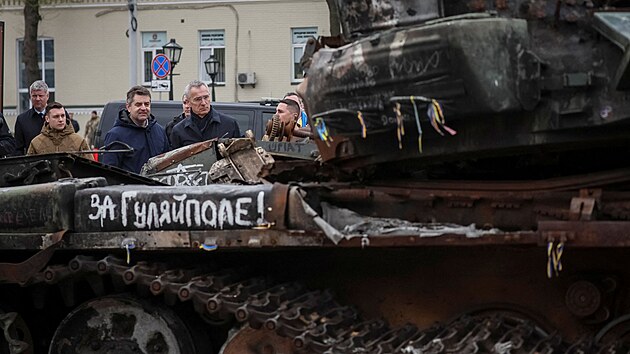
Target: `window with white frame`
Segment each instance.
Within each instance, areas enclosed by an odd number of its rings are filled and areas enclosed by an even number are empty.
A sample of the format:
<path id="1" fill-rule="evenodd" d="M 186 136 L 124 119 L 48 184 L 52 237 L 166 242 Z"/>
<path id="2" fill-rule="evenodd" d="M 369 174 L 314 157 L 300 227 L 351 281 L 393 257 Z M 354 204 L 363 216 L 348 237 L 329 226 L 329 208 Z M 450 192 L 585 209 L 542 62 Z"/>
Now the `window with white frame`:
<path id="1" fill-rule="evenodd" d="M 54 49 L 54 40 L 50 38 L 43 38 L 37 40 L 38 52 L 38 65 L 41 71 L 41 79 L 45 81 L 49 87 L 49 100 L 50 102 L 54 101 L 55 83 L 55 72 Z M 17 45 L 18 65 L 18 92 L 19 96 L 18 109 L 19 112 L 23 112 L 29 109 L 31 105 L 29 92 L 29 87 L 31 83 L 27 83 L 25 65 L 22 59 L 23 48 L 24 44 L 23 39 L 18 39 Z"/>
<path id="2" fill-rule="evenodd" d="M 219 63 L 218 72 L 215 78 L 215 84 L 225 84 L 225 30 L 202 30 L 204 31 L 199 31 L 200 47 L 199 68 L 200 80 L 208 84 L 209 84 L 211 80 L 210 76 L 206 72 L 204 63 L 212 54 Z"/>
<path id="3" fill-rule="evenodd" d="M 304 73 L 300 65 L 300 60 L 303 54 L 306 43 L 311 36 L 317 38 L 317 27 L 302 27 L 300 28 L 291 28 L 292 36 L 292 61 L 291 74 L 292 82 L 298 82 L 302 81 L 304 77 Z"/>
<path id="4" fill-rule="evenodd" d="M 163 54 L 163 50 L 162 48 L 167 42 L 167 34 L 164 30 L 159 32 L 142 32 L 142 77 L 143 85 L 150 85 L 151 81 L 157 79 L 152 72 L 151 63 L 156 54 Z"/>

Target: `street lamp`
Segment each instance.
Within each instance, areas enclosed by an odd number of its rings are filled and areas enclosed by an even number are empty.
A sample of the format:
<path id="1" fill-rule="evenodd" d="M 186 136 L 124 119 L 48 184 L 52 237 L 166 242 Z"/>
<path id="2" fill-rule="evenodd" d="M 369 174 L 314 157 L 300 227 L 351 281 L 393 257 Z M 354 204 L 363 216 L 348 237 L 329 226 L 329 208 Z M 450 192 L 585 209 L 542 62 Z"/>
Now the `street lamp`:
<path id="1" fill-rule="evenodd" d="M 212 96 L 212 102 L 216 102 L 215 93 L 215 80 L 217 73 L 218 75 L 219 67 L 219 61 L 213 56 L 215 55 L 210 55 L 204 62 L 206 72 L 210 76 L 211 80 Z"/>
<path id="2" fill-rule="evenodd" d="M 171 38 L 169 43 L 165 44 L 163 48 L 164 53 L 171 62 L 170 79 L 170 83 L 169 100 L 173 100 L 173 72 L 174 68 L 180 60 L 181 54 L 183 47 L 176 43 L 175 38 Z"/>

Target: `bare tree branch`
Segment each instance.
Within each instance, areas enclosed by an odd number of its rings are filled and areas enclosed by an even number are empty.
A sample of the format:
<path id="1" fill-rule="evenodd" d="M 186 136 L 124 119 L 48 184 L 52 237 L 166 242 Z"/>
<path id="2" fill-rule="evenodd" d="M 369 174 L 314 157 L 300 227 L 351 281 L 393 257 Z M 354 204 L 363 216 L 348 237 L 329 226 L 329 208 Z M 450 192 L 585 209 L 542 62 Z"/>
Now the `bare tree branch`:
<path id="1" fill-rule="evenodd" d="M 38 33 L 38 26 L 41 19 L 39 11 L 40 5 L 39 0 L 24 0 L 24 19 L 25 25 L 22 60 L 25 65 L 26 84 L 29 85 L 33 82 L 41 79 L 41 70 L 39 66 L 38 53 L 38 45 L 37 41 Z"/>

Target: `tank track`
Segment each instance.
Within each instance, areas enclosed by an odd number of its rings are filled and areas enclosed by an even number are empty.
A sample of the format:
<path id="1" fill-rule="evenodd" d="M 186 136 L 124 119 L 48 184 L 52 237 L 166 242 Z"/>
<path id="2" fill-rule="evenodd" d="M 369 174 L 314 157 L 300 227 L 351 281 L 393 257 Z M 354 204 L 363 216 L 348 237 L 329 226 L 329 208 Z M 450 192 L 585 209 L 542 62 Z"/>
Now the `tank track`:
<path id="1" fill-rule="evenodd" d="M 111 256 L 98 260 L 92 257 L 77 256 L 66 264 L 49 266 L 30 279 L 24 286 L 42 284 L 66 286 L 71 281 L 87 280 L 95 294 L 103 295 L 103 277 L 110 276 L 116 290 L 124 291 L 129 285 L 135 285 L 140 296 L 162 296 L 167 305 L 174 305 L 177 301 L 190 302 L 201 316 L 211 320 L 234 319 L 255 329 L 272 331 L 281 336 L 292 339 L 297 353 L 375 353 L 425 354 L 436 353 L 481 353 L 512 354 L 531 353 L 548 354 L 629 353 L 630 345 L 616 342 L 600 346 L 593 344 L 591 339 L 584 339 L 568 346 L 558 335 L 546 333 L 529 321 L 502 314 L 483 316 L 464 316 L 444 325 L 438 325 L 422 330 L 411 324 L 392 329 L 384 320 L 363 320 L 355 309 L 339 304 L 330 291 L 308 291 L 298 283 L 275 284 L 264 277 L 251 277 L 242 269 L 217 270 L 169 268 L 166 264 L 141 262 L 129 267 L 122 259 Z"/>

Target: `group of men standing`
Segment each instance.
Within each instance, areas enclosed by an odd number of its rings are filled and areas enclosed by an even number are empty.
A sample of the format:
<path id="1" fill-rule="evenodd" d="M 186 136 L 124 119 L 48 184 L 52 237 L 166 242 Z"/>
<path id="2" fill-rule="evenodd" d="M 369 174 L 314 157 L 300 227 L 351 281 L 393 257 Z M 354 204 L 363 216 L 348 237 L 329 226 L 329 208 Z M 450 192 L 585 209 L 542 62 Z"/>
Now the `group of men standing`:
<path id="1" fill-rule="evenodd" d="M 77 122 L 69 118 L 68 114 L 63 105 L 57 102 L 53 102 L 47 105 L 49 97 L 48 86 L 44 81 L 36 81 L 29 87 L 29 93 L 32 104 L 32 108 L 21 114 L 17 118 L 15 126 L 15 136 L 11 135 L 9 128 L 2 114 L 0 112 L 0 156 L 8 156 L 28 154 L 35 154 L 68 151 L 78 152 L 86 151 L 85 158 L 94 159 L 89 152 L 90 148 L 84 138 L 75 133 L 79 127 Z"/>
<path id="2" fill-rule="evenodd" d="M 17 117 L 15 128 L 15 137 L 11 134 L 4 116 L 0 112 L 0 157 L 70 151 L 75 152 L 86 151 L 85 158 L 94 159 L 90 152 L 89 138 L 94 139 L 98 117 L 96 111 L 92 111 L 92 117 L 87 126 L 85 139 L 75 133 L 79 131 L 79 123 L 70 118 L 63 105 L 57 102 L 48 103 L 49 95 L 47 84 L 43 81 L 36 81 L 29 87 L 29 93 L 32 104 L 31 108 Z"/>
<path id="3" fill-rule="evenodd" d="M 151 113 L 151 95 L 149 90 L 142 86 L 134 86 L 127 92 L 126 109 L 120 111 L 112 129 L 106 134 L 104 142 L 105 146 L 113 147 L 119 142 L 133 149 L 131 153 L 123 154 L 106 153 L 102 160 L 105 164 L 116 166 L 131 172 L 139 173 L 143 165 L 152 157 L 180 147 L 215 138 L 236 138 L 241 137 L 240 129 L 235 119 L 212 109 L 209 90 L 205 83 L 196 80 L 189 83 L 184 90 L 183 102 L 184 108 L 181 119 L 170 127 L 168 134 Z M 190 107 L 190 116 L 185 114 Z"/>
<path id="4" fill-rule="evenodd" d="M 104 146 L 123 151 L 118 153 L 105 151 L 101 162 L 132 172 L 139 173 L 142 167 L 150 158 L 179 147 L 214 138 L 235 138 L 241 136 L 238 124 L 234 119 L 212 109 L 208 86 L 200 81 L 193 81 L 186 86 L 183 99 L 184 107 L 190 107 L 190 116 L 184 112 L 180 121 L 172 125 L 168 137 L 165 130 L 151 113 L 151 95 L 149 90 L 142 86 L 134 86 L 127 93 L 125 109 L 121 110 L 111 130 L 105 135 Z M 49 95 L 47 84 L 43 81 L 36 81 L 30 86 L 29 91 L 32 107 L 17 117 L 15 128 L 15 138 L 10 132 L 8 125 L 0 112 L 0 156 L 62 152 L 85 153 L 84 158 L 93 159 L 91 148 L 98 122 L 97 112 L 92 112 L 92 118 L 87 124 L 86 139 L 76 133 L 70 117 L 62 104 L 58 102 L 48 103 Z"/>
<path id="5" fill-rule="evenodd" d="M 105 136 L 104 145 L 110 149 L 122 151 L 117 153 L 104 151 L 102 162 L 138 174 L 142 167 L 150 158 L 180 147 L 215 138 L 236 138 L 241 137 L 239 125 L 235 119 L 212 108 L 208 86 L 202 81 L 194 80 L 186 86 L 182 100 L 184 111 L 181 116 L 175 117 L 165 130 L 151 113 L 151 92 L 143 86 L 134 86 L 127 92 L 125 109 L 121 110 L 112 128 Z M 77 134 L 68 113 L 60 102 L 48 103 L 49 96 L 48 87 L 44 81 L 36 81 L 30 86 L 29 91 L 32 108 L 18 116 L 15 127 L 15 139 L 11 134 L 4 118 L 0 115 L 0 155 L 4 156 L 61 152 L 85 153 L 84 157 L 93 159 L 89 142 Z M 282 120 L 298 121 L 300 111 L 299 98 L 287 97 L 278 105 L 277 113 Z M 95 132 L 98 121 L 95 111 L 87 127 L 86 137 Z"/>

